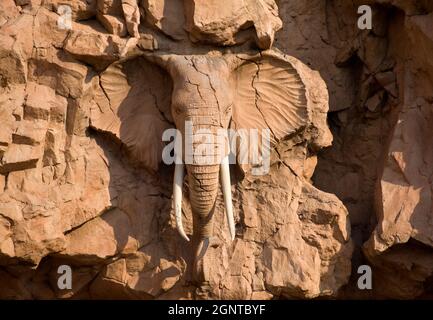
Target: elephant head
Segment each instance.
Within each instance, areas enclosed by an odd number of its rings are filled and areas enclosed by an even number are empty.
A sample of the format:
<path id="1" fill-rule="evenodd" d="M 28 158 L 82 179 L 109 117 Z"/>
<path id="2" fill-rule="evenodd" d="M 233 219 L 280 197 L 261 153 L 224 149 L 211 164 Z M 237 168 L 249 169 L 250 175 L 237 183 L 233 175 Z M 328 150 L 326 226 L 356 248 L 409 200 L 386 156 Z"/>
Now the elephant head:
<path id="1" fill-rule="evenodd" d="M 191 56 L 169 55 L 151 56 L 150 59 L 162 66 L 169 72 L 173 81 L 173 88 L 171 98 L 171 112 L 176 128 L 180 131 L 184 148 L 181 159 L 175 166 L 173 189 L 173 198 L 177 227 L 180 234 L 185 240 L 189 241 L 182 224 L 182 188 L 184 177 L 184 169 L 186 169 L 190 190 L 190 200 L 194 221 L 194 235 L 205 245 L 212 233 L 212 219 L 220 178 L 223 192 L 231 239 L 235 238 L 235 228 L 232 208 L 230 178 L 227 150 L 222 143 L 218 134 L 222 128 L 228 129 L 231 118 L 233 101 L 233 94 L 230 81 L 230 70 L 224 59 L 203 55 Z M 204 156 L 211 160 L 203 164 L 193 154 L 189 154 L 187 141 L 188 137 L 193 151 L 199 142 L 194 137 L 200 131 L 205 132 L 212 137 L 208 140 L 207 152 Z M 190 131 L 185 127 L 191 123 Z M 185 161 L 188 155 L 192 159 Z"/>
<path id="2" fill-rule="evenodd" d="M 110 114 L 116 114 L 118 118 L 119 136 L 135 158 L 150 168 L 156 169 L 161 159 L 162 147 L 161 136 L 168 123 L 163 118 L 169 119 L 182 134 L 182 140 L 187 136 L 185 123 L 190 122 L 194 131 L 198 129 L 206 129 L 212 134 L 216 134 L 218 129 L 255 129 L 262 133 L 267 129 L 270 133 L 270 147 L 274 146 L 278 142 L 287 138 L 308 133 L 313 144 L 324 138 L 323 133 L 318 133 L 319 127 L 312 123 L 312 112 L 322 112 L 326 118 L 327 106 L 327 97 L 316 96 L 317 92 L 323 93 L 324 83 L 317 74 L 296 59 L 285 55 L 275 50 L 268 50 L 261 53 L 188 55 L 145 53 L 145 60 L 152 63 L 143 71 L 137 71 L 143 62 L 119 62 L 104 73 L 110 75 L 105 79 L 101 76 L 101 84 L 112 105 L 127 105 L 127 108 L 111 108 Z M 220 182 L 223 192 L 228 225 L 231 239 L 235 239 L 235 226 L 234 222 L 227 148 L 214 142 L 207 150 L 221 160 L 211 164 L 185 163 L 185 152 L 175 168 L 173 188 L 173 201 L 178 231 L 184 240 L 189 240 L 182 224 L 182 188 L 185 170 L 190 188 L 190 200 L 193 216 L 193 234 L 196 245 L 196 262 L 205 251 L 212 233 L 212 218 Z M 116 88 L 119 84 L 117 79 L 127 80 L 130 91 L 129 95 L 116 94 Z M 150 83 L 146 90 L 138 81 L 134 82 L 128 72 L 132 73 Z M 150 74 L 155 74 L 158 67 L 166 70 L 168 76 L 148 78 Z M 166 87 L 170 94 L 156 96 L 152 91 L 161 90 L 161 86 Z M 143 103 L 154 100 L 156 108 L 147 107 Z M 141 101 L 136 97 L 148 91 L 151 93 Z M 244 160 L 242 169 L 246 171 L 255 163 L 247 165 Z M 169 106 L 169 110 L 162 109 L 163 99 Z M 251 146 L 263 151 L 261 146 Z M 242 156 L 237 153 L 237 160 Z"/>

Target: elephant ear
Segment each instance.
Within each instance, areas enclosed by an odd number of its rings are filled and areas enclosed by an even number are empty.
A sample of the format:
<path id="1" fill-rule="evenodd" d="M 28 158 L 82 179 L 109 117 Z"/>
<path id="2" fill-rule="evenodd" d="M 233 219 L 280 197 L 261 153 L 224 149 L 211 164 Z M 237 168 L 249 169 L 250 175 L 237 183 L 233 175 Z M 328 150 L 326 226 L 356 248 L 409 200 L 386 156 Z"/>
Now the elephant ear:
<path id="1" fill-rule="evenodd" d="M 108 67 L 99 77 L 99 85 L 96 91 L 90 117 L 91 125 L 94 129 L 109 133 L 117 138 L 125 146 L 131 158 L 136 162 L 143 165 L 149 169 L 156 171 L 161 160 L 163 146 L 162 135 L 165 130 L 173 126 L 170 111 L 172 84 L 170 76 L 163 70 L 142 57 L 115 63 Z"/>
<path id="2" fill-rule="evenodd" d="M 318 105 L 320 110 L 324 111 L 322 119 L 326 124 L 327 100 L 326 86 L 320 76 L 296 59 L 285 55 L 274 50 L 268 50 L 256 55 L 240 54 L 231 56 L 229 63 L 234 71 L 233 75 L 235 90 L 233 113 L 231 127 L 237 131 L 247 132 L 252 129 L 258 129 L 259 133 L 258 145 L 259 159 L 263 156 L 263 151 L 269 151 L 262 143 L 264 129 L 268 129 L 270 143 L 268 149 L 273 147 L 280 141 L 305 132 L 312 122 L 313 109 Z M 237 149 L 237 160 L 245 172 L 250 166 L 242 166 L 246 159 L 240 159 L 239 151 L 242 150 L 242 146 Z M 312 97 L 319 91 L 322 97 Z M 261 165 L 253 161 L 252 165 Z M 315 91 L 315 86 L 320 88 Z M 250 144 L 250 150 L 254 145 Z M 325 145 L 330 143 L 325 141 Z"/>

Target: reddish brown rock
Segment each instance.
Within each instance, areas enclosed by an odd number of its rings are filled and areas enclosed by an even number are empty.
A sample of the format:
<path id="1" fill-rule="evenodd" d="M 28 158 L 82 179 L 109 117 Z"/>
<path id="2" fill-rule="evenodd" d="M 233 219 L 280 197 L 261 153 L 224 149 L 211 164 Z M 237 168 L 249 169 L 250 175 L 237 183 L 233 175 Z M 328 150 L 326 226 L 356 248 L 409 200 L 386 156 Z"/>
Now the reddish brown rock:
<path id="1" fill-rule="evenodd" d="M 23 55 L 21 47 L 16 42 L 12 37 L 4 35 L 0 35 L 0 65 L 1 79 L 0 86 L 3 88 L 13 83 L 17 84 L 21 83 L 25 83 L 26 79 L 27 69 L 27 65 L 25 62 L 25 58 Z"/>
<path id="2" fill-rule="evenodd" d="M 131 50 L 135 47 L 136 42 L 130 40 L 122 39 L 116 36 L 108 35 L 100 33 L 91 33 L 80 31 L 72 31 L 66 40 L 63 48 L 77 59 L 95 67 L 96 70 L 103 70 L 109 65 L 122 57 L 127 51 Z"/>
<path id="3" fill-rule="evenodd" d="M 97 1 L 96 16 L 113 35 L 108 35 L 90 23 L 84 26 L 74 23 L 72 31 L 56 30 L 56 15 L 45 8 L 56 10 L 58 3 L 45 3 L 46 7 L 11 23 L 5 31 L 16 38 L 23 51 L 15 56 L 24 61 L 29 61 L 28 78 L 10 77 L 4 114 L 9 124 L 3 130 L 2 173 L 4 194 L 1 203 L 2 216 L 10 217 L 2 222 L 0 250 L 3 258 L 23 260 L 38 267 L 35 278 L 20 279 L 28 282 L 31 294 L 39 297 L 128 298 L 188 298 L 269 299 L 275 296 L 296 297 L 312 297 L 335 294 L 349 278 L 351 244 L 346 223 L 347 213 L 339 201 L 312 187 L 309 182 L 316 163 L 315 153 L 307 156 L 306 145 L 290 139 L 278 147 L 279 153 L 273 151 L 271 175 L 256 179 L 247 171 L 245 179 L 237 181 L 239 188 L 235 193 L 236 221 L 245 228 L 233 245 L 228 243 L 220 191 L 216 206 L 215 237 L 204 262 L 204 270 L 209 285 L 196 288 L 185 285 L 191 275 L 186 271 L 192 264 L 188 245 L 178 241 L 171 204 L 171 169 L 158 167 L 158 158 L 144 162 L 146 149 L 134 150 L 135 140 L 125 134 L 132 131 L 123 127 L 125 121 L 152 118 L 153 133 L 158 145 L 164 129 L 171 127 L 170 96 L 173 80 L 158 66 L 143 58 L 134 58 L 138 53 L 136 46 L 148 51 L 157 49 L 160 39 L 148 33 L 140 39 L 122 39 L 126 29 L 136 38 L 138 30 L 137 8 L 132 1 Z M 258 2 L 241 3 L 239 18 L 231 15 L 219 21 L 210 42 L 219 45 L 237 44 L 239 32 L 257 40 L 260 47 L 270 47 L 280 23 L 274 3 Z M 312 132 L 303 132 L 297 139 L 308 141 L 314 149 L 320 149 L 330 144 L 331 136 L 326 126 L 327 96 L 325 86 L 319 76 L 294 59 L 290 60 L 306 88 L 307 108 L 312 111 L 292 126 L 297 129 L 307 122 Z M 185 46 L 188 40 L 184 35 L 182 19 L 170 20 L 178 10 L 165 11 L 166 3 L 148 3 L 145 7 L 147 21 Z M 59 263 L 71 264 L 77 275 L 71 291 L 47 290 L 47 281 L 55 287 L 55 271 Z M 86 15 L 93 16 L 93 4 L 84 5 L 73 4 L 73 20 L 79 20 Z M 185 228 L 191 233 L 191 206 L 185 197 Z M 282 265 L 293 265 L 294 274 L 286 277 L 274 271 Z M 35 33 L 24 36 L 19 31 L 19 27 L 34 24 Z M 289 253 L 282 255 L 274 251 L 277 246 L 286 246 Z M 260 75 L 262 88 L 270 74 L 266 69 Z M 197 17 L 205 18 L 205 7 L 197 6 Z M 330 235 L 330 241 L 323 241 L 317 236 L 324 233 Z M 251 21 L 256 30 L 241 31 Z M 199 27 L 193 37 L 200 38 L 205 33 Z M 330 227 L 322 227 L 317 221 L 326 220 Z M 263 193 L 261 201 L 256 202 L 258 189 Z M 28 47 L 27 40 L 36 43 L 36 49 Z M 143 169 L 142 165 L 153 168 L 152 174 Z M 308 274 L 310 282 L 299 281 Z M 227 24 L 232 26 L 228 33 L 223 30 Z M 56 258 L 42 259 L 54 253 Z M 312 268 L 306 261 L 315 261 Z M 297 241 L 287 240 L 287 234 Z M 18 99 L 20 91 L 24 98 Z"/>
<path id="4" fill-rule="evenodd" d="M 433 156 L 431 142 L 433 64 L 429 54 L 433 50 L 432 5 L 427 1 L 386 0 L 352 1 L 278 1 L 278 8 L 272 0 L 218 1 L 178 0 L 19 1 L 3 0 L 0 5 L 0 278 L 0 297 L 10 299 L 101 299 L 307 299 L 321 297 L 344 298 L 414 298 L 431 296 L 432 261 L 431 182 Z M 222 67 L 210 78 L 206 66 L 234 52 L 248 62 L 235 71 L 236 104 L 242 103 L 245 120 L 265 107 L 268 99 L 281 108 L 299 98 L 302 103 L 290 113 L 290 123 L 272 133 L 279 141 L 272 150 L 270 172 L 263 176 L 253 176 L 249 166 L 230 165 L 236 239 L 230 240 L 222 191 L 218 187 L 210 244 L 200 266 L 205 283 L 195 281 L 192 247 L 178 235 L 172 201 L 173 166 L 161 164 L 162 131 L 175 125 L 172 103 L 178 96 L 172 92 L 179 89 L 173 61 L 180 57 L 194 64 L 195 72 L 179 72 L 194 89 L 191 95 L 212 96 L 207 102 L 226 102 L 230 91 L 212 87 L 226 76 Z M 182 218 L 186 234 L 194 234 L 190 184 L 183 183 Z M 281 67 L 281 60 L 258 60 L 250 51 L 273 46 L 285 53 L 293 68 Z M 356 29 L 357 5 L 373 5 L 373 30 Z M 361 264 L 369 264 L 373 271 L 373 290 L 359 292 L 356 269 Z M 73 276 L 72 290 L 59 290 L 57 268 L 63 264 L 72 266 Z M 59 5 L 71 6 L 72 30 L 58 28 Z M 282 96 L 275 84 L 289 71 L 298 76 L 290 80 L 291 96 Z M 281 114 L 267 114 L 257 118 L 272 123 L 280 123 Z M 262 57 L 282 57 L 273 49 L 262 52 Z M 164 61 L 164 54 L 172 54 L 170 63 Z"/>
<path id="5" fill-rule="evenodd" d="M 111 34 L 116 35 L 121 37 L 125 37 L 127 34 L 127 29 L 126 24 L 123 18 L 106 14 L 97 13 L 98 20 L 107 31 Z"/>
<path id="6" fill-rule="evenodd" d="M 71 9 L 72 17 L 74 21 L 86 20 L 91 18 L 96 15 L 96 10 L 97 0 L 77 0 L 79 1 L 73 0 L 48 0 L 44 2 L 44 6 L 50 9 L 55 12 L 58 12 L 60 6 L 67 6 Z"/>
<path id="7" fill-rule="evenodd" d="M 140 12 L 139 7 L 137 3 L 137 0 L 122 0 L 122 8 L 123 12 L 126 22 L 127 29 L 130 36 L 133 37 L 137 38 L 140 36 L 138 26 L 139 28 L 140 22 Z"/>
<path id="8" fill-rule="evenodd" d="M 4 25 L 7 21 L 18 16 L 20 11 L 19 10 L 19 9 L 14 2 L 14 0 L 6 0 L 1 2 L 0 7 L 0 27 Z"/>
<path id="9" fill-rule="evenodd" d="M 181 40 L 186 37 L 185 26 L 184 10 L 184 6 L 183 1 L 175 0 L 145 0 L 141 2 L 145 12 L 145 17 L 147 22 L 159 29 L 170 37 L 177 40 Z"/>
<path id="10" fill-rule="evenodd" d="M 240 31 L 249 27 L 254 26 L 255 34 L 252 38 L 255 38 L 258 46 L 262 49 L 267 49 L 271 47 L 274 40 L 275 34 L 282 26 L 281 20 L 278 16 L 278 8 L 273 0 L 233 1 L 216 1 L 190 0 L 185 3 L 186 5 L 187 28 L 193 40 L 198 41 L 208 42 L 219 45 L 232 45 L 238 42 L 242 42 L 251 37 L 246 35 L 237 35 Z"/>

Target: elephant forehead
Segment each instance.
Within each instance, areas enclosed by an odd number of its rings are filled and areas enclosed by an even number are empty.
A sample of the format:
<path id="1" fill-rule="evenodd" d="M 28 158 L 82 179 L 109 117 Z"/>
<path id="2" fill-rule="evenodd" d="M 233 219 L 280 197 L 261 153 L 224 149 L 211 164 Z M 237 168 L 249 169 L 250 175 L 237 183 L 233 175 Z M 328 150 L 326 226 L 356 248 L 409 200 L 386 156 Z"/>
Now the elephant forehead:
<path id="1" fill-rule="evenodd" d="M 175 64 L 175 70 L 177 71 L 176 78 L 181 81 L 174 81 L 178 84 L 181 82 L 189 82 L 204 87 L 213 87 L 214 89 L 226 87 L 229 85 L 229 80 L 231 73 L 226 63 L 223 59 L 217 57 L 197 56 L 185 56 L 184 59 L 177 60 Z"/>
<path id="2" fill-rule="evenodd" d="M 187 56 L 187 58 L 196 70 L 203 73 L 207 73 L 217 71 L 222 74 L 226 74 L 230 73 L 228 66 L 225 60 L 221 57 L 205 55 L 195 55 L 191 56 Z"/>
<path id="3" fill-rule="evenodd" d="M 230 79 L 229 75 L 225 75 L 220 72 L 216 70 L 209 71 L 205 73 L 204 72 L 200 72 L 194 69 L 187 69 L 190 71 L 185 71 L 180 73 L 175 81 L 175 86 L 180 87 L 191 85 L 200 87 L 204 89 L 221 90 L 226 90 L 230 85 Z"/>
<path id="4" fill-rule="evenodd" d="M 233 98 L 232 90 L 227 84 L 225 87 L 217 86 L 212 83 L 212 86 L 208 83 L 204 85 L 195 84 L 187 81 L 181 86 L 177 86 L 174 88 L 172 100 L 174 104 L 186 106 L 197 106 L 206 105 L 215 107 L 218 106 L 224 106 L 230 104 Z"/>

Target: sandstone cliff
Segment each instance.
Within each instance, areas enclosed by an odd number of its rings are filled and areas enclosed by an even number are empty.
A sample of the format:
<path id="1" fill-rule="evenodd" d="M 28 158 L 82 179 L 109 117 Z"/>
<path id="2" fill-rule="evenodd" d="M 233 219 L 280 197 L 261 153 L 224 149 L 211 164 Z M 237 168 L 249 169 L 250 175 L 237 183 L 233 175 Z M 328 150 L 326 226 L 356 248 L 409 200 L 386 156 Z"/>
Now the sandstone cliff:
<path id="1" fill-rule="evenodd" d="M 0 298 L 21 299 L 81 298 L 162 299 L 193 299 L 351 298 L 405 298 L 430 297 L 433 272 L 432 172 L 433 150 L 431 143 L 433 68 L 433 5 L 428 1 L 391 0 L 361 1 L 312 0 L 246 0 L 242 1 L 200 0 L 2 0 L 0 4 L 0 283 Z M 157 158 L 143 164 L 122 132 L 123 119 L 120 110 L 124 104 L 136 109 L 147 108 L 143 116 L 153 118 L 151 127 L 140 128 L 147 140 L 173 126 L 169 97 L 173 85 L 168 74 L 139 54 L 162 51 L 179 54 L 214 55 L 219 49 L 239 53 L 273 47 L 317 71 L 302 79 L 309 84 L 308 98 L 315 106 L 308 129 L 277 144 L 272 152 L 270 174 L 258 177 L 232 164 L 231 176 L 237 239 L 230 243 L 225 221 L 223 196 L 219 190 L 215 211 L 214 236 L 207 255 L 206 283 L 199 286 L 190 281 L 189 272 L 192 261 L 189 245 L 178 236 L 172 203 L 173 166 L 158 164 Z M 357 29 L 357 7 L 367 2 L 373 9 L 373 30 Z M 373 291 L 357 289 L 357 268 L 366 263 L 373 269 Z M 74 273 L 71 290 L 60 290 L 57 284 L 59 265 L 70 265 Z M 188 183 L 184 185 L 183 207 L 185 231 L 192 234 L 192 218 Z M 148 142 L 155 145 L 163 143 L 156 138 Z"/>

